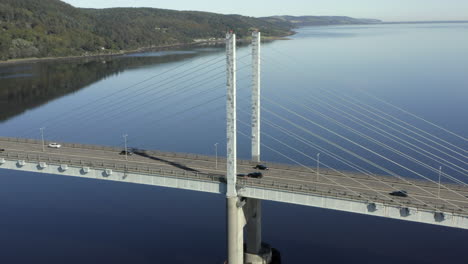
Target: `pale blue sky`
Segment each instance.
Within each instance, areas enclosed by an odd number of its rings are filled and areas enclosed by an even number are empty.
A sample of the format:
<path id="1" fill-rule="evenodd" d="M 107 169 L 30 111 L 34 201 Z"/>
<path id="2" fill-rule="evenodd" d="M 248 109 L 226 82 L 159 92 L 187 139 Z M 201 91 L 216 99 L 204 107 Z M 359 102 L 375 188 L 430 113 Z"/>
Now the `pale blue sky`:
<path id="1" fill-rule="evenodd" d="M 238 14 L 250 16 L 292 15 L 344 15 L 359 18 L 375 18 L 387 21 L 407 21 L 430 20 L 468 20 L 468 0 L 234 0 L 230 1 L 212 0 L 167 0 L 163 1 L 147 0 L 61 0 L 77 7 L 97 8 L 118 7 L 150 7 L 180 10 L 193 10 L 213 12 L 227 14 Z"/>

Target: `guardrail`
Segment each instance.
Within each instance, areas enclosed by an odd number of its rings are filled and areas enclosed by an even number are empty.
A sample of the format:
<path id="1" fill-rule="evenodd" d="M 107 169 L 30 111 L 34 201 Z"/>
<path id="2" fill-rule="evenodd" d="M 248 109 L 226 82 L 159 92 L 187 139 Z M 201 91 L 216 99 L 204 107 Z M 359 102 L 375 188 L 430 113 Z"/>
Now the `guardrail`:
<path id="1" fill-rule="evenodd" d="M 225 182 L 225 178 L 223 175 L 186 171 L 170 170 L 145 166 L 138 166 L 129 164 L 125 164 L 108 162 L 101 162 L 78 159 L 74 159 L 55 157 L 49 155 L 31 154 L 23 153 L 25 154 L 13 153 L 0 153 L 0 157 L 13 161 L 18 160 L 24 160 L 28 162 L 45 162 L 46 164 L 60 166 L 64 164 L 77 167 L 88 167 L 94 169 L 111 169 L 115 171 L 126 173 L 131 173 L 131 172 L 150 175 L 158 175 L 179 178 L 188 178 L 206 181 L 219 182 Z"/>

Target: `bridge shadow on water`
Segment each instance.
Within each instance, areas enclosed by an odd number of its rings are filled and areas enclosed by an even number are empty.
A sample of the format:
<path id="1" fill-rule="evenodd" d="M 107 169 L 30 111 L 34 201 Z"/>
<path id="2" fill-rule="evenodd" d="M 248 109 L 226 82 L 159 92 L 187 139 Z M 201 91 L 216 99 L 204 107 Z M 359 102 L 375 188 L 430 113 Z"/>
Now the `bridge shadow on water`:
<path id="1" fill-rule="evenodd" d="M 174 167 L 180 169 L 187 171 L 194 172 L 199 172 L 198 170 L 194 169 L 179 163 L 160 158 L 155 156 L 149 155 L 149 154 L 145 152 L 140 150 L 134 149 L 133 152 L 136 155 L 154 160 L 164 163 L 165 163 Z"/>

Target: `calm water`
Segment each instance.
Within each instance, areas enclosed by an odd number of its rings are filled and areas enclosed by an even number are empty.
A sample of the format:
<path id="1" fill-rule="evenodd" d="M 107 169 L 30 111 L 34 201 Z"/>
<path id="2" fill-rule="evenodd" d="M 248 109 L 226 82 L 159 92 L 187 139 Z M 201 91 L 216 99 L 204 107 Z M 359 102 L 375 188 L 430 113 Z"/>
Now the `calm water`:
<path id="1" fill-rule="evenodd" d="M 352 113 L 340 96 L 370 105 L 436 135 L 463 149 L 468 149 L 467 142 L 399 111 L 366 94 L 371 94 L 466 137 L 468 133 L 468 24 L 349 26 L 302 28 L 290 40 L 265 43 L 263 47 L 262 73 L 264 132 L 263 160 L 315 165 L 313 158 L 320 151 L 294 140 L 268 124 L 272 122 L 354 162 L 372 172 L 383 172 L 303 131 L 309 130 L 406 177 L 415 177 L 404 166 L 432 179 L 437 179 L 437 172 L 421 167 L 362 138 L 325 118 L 323 114 L 390 145 L 436 168 L 441 164 L 415 152 L 411 147 L 395 144 L 391 140 L 357 125 L 336 109 Z M 45 136 L 49 140 L 123 146 L 122 134 L 128 133 L 130 146 L 170 151 L 214 154 L 214 143 L 224 144 L 225 62 L 223 46 L 137 54 L 96 60 L 49 62 L 0 67 L 0 136 L 39 138 L 39 127 L 46 127 Z M 0 171 L 0 263 L 222 263 L 225 256 L 225 200 L 215 195 L 144 186 L 35 174 Z M 263 239 L 280 250 L 285 263 L 468 263 L 465 251 L 468 235 L 466 231 L 278 203 L 264 202 Z M 239 118 L 239 156 L 249 158 L 249 140 L 241 134 L 249 132 L 248 123 L 250 72 L 250 47 L 238 48 Z M 321 162 L 339 169 L 351 169 L 322 152 Z M 368 153 L 360 144 L 385 155 L 402 166 Z M 463 157 L 437 153 L 451 162 L 463 166 Z M 449 174 L 466 181 L 455 169 L 443 168 Z M 419 147 L 424 145 L 407 137 L 407 141 Z M 320 125 L 331 129 L 343 137 L 325 131 Z M 394 133 L 392 129 L 378 125 L 380 129 Z M 299 123 L 301 127 L 293 126 L 290 122 Z M 270 149 L 284 153 L 287 158 Z"/>

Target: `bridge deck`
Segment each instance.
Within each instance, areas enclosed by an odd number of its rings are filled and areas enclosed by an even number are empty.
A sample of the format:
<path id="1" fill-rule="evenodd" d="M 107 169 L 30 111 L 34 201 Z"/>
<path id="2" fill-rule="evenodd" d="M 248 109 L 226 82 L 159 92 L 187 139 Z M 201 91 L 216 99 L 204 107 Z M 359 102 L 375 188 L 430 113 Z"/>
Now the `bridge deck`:
<path id="1" fill-rule="evenodd" d="M 450 184 L 444 184 L 440 192 L 440 200 L 438 196 L 438 184 L 422 180 L 408 179 L 402 180 L 395 177 L 378 175 L 368 175 L 346 171 L 338 172 L 321 168 L 317 179 L 315 168 L 268 163 L 270 170 L 261 172 L 265 175 L 263 179 L 239 178 L 238 183 L 240 188 L 244 186 L 260 187 L 275 190 L 283 190 L 299 193 L 309 193 L 369 202 L 376 202 L 404 207 L 418 208 L 428 210 L 450 212 L 462 215 L 468 215 L 468 188 L 462 185 Z M 11 160 L 22 160 L 83 166 L 104 168 L 125 171 L 135 171 L 159 174 L 163 172 L 169 172 L 177 177 L 186 178 L 201 178 L 208 181 L 219 182 L 224 182 L 226 164 L 223 158 L 218 158 L 218 168 L 215 167 L 215 158 L 201 155 L 162 152 L 154 151 L 137 151 L 125 161 L 125 156 L 119 154 L 121 149 L 109 147 L 64 143 L 60 149 L 46 148 L 44 153 L 40 141 L 35 140 L 0 138 L 0 149 L 6 149 L 0 153 L 0 158 Z M 256 164 L 250 161 L 240 160 L 238 166 L 238 174 L 247 173 L 255 171 L 252 167 Z M 389 196 L 389 192 L 400 189 L 407 190 L 409 197 L 401 197 Z M 452 192 L 444 187 L 451 188 Z"/>

